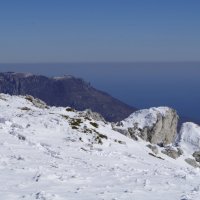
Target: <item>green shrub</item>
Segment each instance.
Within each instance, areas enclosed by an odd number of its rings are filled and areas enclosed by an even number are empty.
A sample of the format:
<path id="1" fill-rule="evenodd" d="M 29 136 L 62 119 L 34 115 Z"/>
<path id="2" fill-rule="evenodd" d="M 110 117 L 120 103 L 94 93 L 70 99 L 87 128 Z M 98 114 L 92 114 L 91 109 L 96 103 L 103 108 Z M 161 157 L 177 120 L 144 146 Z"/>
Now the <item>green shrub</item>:
<path id="1" fill-rule="evenodd" d="M 107 139 L 109 138 L 105 135 L 100 133 L 98 133 L 98 136 L 103 139 Z"/>
<path id="2" fill-rule="evenodd" d="M 70 107 L 68 107 L 67 109 L 66 107 L 66 111 L 70 112 L 74 112 L 76 110 Z"/>
<path id="3" fill-rule="evenodd" d="M 26 111 L 32 110 L 30 108 L 26 107 L 22 107 L 21 110 Z"/>
<path id="4" fill-rule="evenodd" d="M 83 123 L 80 118 L 74 118 L 76 119 L 72 119 L 70 123 L 72 126 L 80 126 L 81 123 Z"/>
<path id="5" fill-rule="evenodd" d="M 90 118 L 86 116 L 85 119 L 86 120 L 91 121 L 91 119 Z"/>
<path id="6" fill-rule="evenodd" d="M 78 127 L 74 126 L 72 126 L 72 129 L 78 129 Z"/>
<path id="7" fill-rule="evenodd" d="M 94 122 L 90 122 L 90 124 L 96 128 L 100 127 L 99 126 L 98 124 Z"/>

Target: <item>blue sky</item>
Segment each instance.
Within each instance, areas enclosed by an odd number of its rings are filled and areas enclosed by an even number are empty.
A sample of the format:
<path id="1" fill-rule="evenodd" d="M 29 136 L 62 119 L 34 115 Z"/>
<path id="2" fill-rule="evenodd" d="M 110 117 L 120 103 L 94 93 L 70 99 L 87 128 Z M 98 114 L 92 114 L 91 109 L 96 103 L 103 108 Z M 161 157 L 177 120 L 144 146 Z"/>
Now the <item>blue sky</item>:
<path id="1" fill-rule="evenodd" d="M 147 61 L 199 61 L 200 49 L 200 0 L 194 0 L 111 0 L 27 0 L 2 0 L 0 3 L 0 63 L 33 62 L 124 62 Z"/>

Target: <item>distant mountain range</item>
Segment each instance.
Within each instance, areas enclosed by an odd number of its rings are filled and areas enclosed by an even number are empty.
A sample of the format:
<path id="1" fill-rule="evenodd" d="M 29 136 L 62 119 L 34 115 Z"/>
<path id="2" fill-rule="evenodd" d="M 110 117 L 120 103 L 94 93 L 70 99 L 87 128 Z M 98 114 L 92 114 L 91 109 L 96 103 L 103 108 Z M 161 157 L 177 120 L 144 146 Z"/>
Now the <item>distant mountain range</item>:
<path id="1" fill-rule="evenodd" d="M 88 83 L 81 79 L 66 75 L 67 76 L 50 78 L 48 77 L 26 73 L 5 72 L 7 73 L 0 73 L 0 92 L 13 95 L 31 95 L 45 101 L 48 105 L 53 106 L 69 106 L 79 110 L 91 109 L 91 110 L 99 113 L 108 121 L 120 121 L 128 116 L 137 109 L 126 104 L 112 97 L 106 93 L 98 90 L 94 88 Z"/>

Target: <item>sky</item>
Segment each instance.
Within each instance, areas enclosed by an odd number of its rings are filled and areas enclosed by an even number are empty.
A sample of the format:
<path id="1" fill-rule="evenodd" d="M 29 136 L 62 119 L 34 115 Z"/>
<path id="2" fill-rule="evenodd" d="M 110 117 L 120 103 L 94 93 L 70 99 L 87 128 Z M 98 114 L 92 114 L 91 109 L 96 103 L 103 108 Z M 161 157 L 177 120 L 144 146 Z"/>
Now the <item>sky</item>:
<path id="1" fill-rule="evenodd" d="M 93 0 L 10 0 L 0 0 L 0 63 L 36 63 L 45 62 L 49 63 L 64 62 L 105 62 L 170 61 L 200 61 L 199 55 L 200 55 L 200 0 Z"/>

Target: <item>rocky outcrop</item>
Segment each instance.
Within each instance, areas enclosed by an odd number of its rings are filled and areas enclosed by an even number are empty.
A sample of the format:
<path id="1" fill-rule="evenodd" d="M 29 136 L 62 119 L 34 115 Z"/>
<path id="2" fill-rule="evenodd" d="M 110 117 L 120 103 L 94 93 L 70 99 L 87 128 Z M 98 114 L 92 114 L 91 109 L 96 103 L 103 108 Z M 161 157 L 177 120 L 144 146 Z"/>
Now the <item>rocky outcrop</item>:
<path id="1" fill-rule="evenodd" d="M 27 100 L 31 102 L 35 107 L 43 109 L 48 108 L 48 107 L 45 102 L 44 102 L 41 100 L 37 98 L 32 97 L 34 96 L 28 95 L 24 98 Z"/>
<path id="2" fill-rule="evenodd" d="M 96 121 L 103 121 L 105 124 L 106 122 L 102 115 L 96 112 L 92 112 L 92 110 L 88 109 L 83 112 L 80 112 L 80 116 L 90 119 L 92 119 Z"/>
<path id="3" fill-rule="evenodd" d="M 168 144 L 174 143 L 176 136 L 177 132 L 178 116 L 175 110 L 172 109 L 167 107 L 161 107 L 157 108 L 153 108 L 136 111 L 127 118 L 119 123 L 115 124 L 117 129 L 128 130 L 127 134 L 132 137 L 139 137 L 146 141 L 151 142 L 149 143 L 164 145 L 164 146 Z"/>
<path id="4" fill-rule="evenodd" d="M 43 76 L 39 76 L 27 73 L 18 73 L 8 72 L 6 73 L 0 73 L 0 93 L 4 93 L 14 95 L 30 95 L 36 98 L 40 99 L 50 106 L 59 106 L 66 107 L 68 106 L 76 109 L 82 111 L 86 109 L 90 109 L 94 112 L 98 112 L 108 121 L 112 121 L 114 122 L 119 121 L 125 118 L 137 109 L 127 105 L 105 93 L 94 88 L 88 83 L 79 78 L 75 78 L 71 76 L 67 76 L 52 78 L 47 77 Z"/>
<path id="5" fill-rule="evenodd" d="M 165 154 L 170 157 L 174 159 L 176 159 L 182 155 L 183 153 L 183 151 L 179 148 L 176 149 L 171 147 L 167 147 L 169 148 L 165 148 L 165 149 L 161 151 L 164 155 Z"/>

